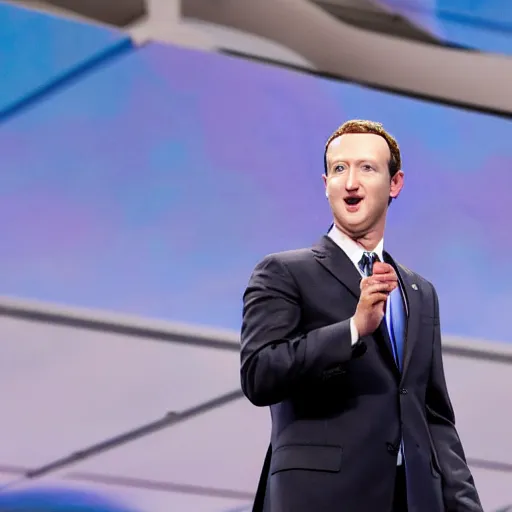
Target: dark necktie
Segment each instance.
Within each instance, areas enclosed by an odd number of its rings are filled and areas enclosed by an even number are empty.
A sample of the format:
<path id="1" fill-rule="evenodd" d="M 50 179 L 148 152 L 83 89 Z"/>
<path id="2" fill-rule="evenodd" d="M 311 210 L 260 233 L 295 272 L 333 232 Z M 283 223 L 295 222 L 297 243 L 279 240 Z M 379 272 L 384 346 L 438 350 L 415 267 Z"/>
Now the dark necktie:
<path id="1" fill-rule="evenodd" d="M 375 252 L 371 252 L 365 251 L 362 256 L 359 262 L 359 267 L 364 275 L 368 278 L 373 272 L 373 263 L 380 261 L 379 257 Z"/>

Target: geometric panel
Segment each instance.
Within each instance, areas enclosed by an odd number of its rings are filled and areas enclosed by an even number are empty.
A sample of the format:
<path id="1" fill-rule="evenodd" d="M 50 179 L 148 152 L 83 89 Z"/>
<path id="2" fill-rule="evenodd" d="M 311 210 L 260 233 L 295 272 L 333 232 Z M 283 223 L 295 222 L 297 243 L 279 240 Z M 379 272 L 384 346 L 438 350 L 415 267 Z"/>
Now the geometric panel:
<path id="1" fill-rule="evenodd" d="M 491 461 L 495 463 L 509 464 L 512 470 L 512 411 L 510 395 L 510 383 L 512 383 L 512 364 L 503 362 L 488 361 L 445 354 L 444 361 L 447 383 L 455 412 L 457 429 L 462 440 L 467 457 Z"/>
<path id="2" fill-rule="evenodd" d="M 2 439 L 11 441 L 0 443 L 0 465 L 15 465 L 33 467 L 45 464 L 79 450 L 163 418 L 170 411 L 180 412 L 202 404 L 239 388 L 239 357 L 237 351 L 218 350 L 179 343 L 162 342 L 118 334 L 5 317 L 0 317 L 0 327 L 2 334 L 2 356 L 0 364 L 3 385 L 0 389 L 0 402 L 2 406 Z"/>
<path id="3" fill-rule="evenodd" d="M 512 473 L 506 473 L 473 467 L 470 466 L 480 497 L 484 511 L 496 511 L 500 510 L 504 512 L 503 507 L 507 506 L 512 506 Z"/>
<path id="4" fill-rule="evenodd" d="M 29 99 L 55 86 L 58 82 L 79 72 L 131 46 L 129 38 L 123 33 L 102 27 L 65 19 L 35 11 L 6 4 L 0 2 L 0 118 L 18 108 Z"/>
<path id="5" fill-rule="evenodd" d="M 179 424 L 77 464 L 69 470 L 74 474 L 91 473 L 108 477 L 125 477 L 129 479 L 146 479 L 152 482 L 159 482 L 163 485 L 167 482 L 191 486 L 199 484 L 207 488 L 226 489 L 251 496 L 255 491 L 270 437 L 270 416 L 267 408 L 257 408 L 242 398 Z"/>
<path id="6" fill-rule="evenodd" d="M 512 9 L 503 7 L 510 5 L 500 0 L 416 0 L 412 2 L 406 2 L 394 0 L 377 0 L 382 6 L 400 17 L 405 17 L 417 26 L 427 30 L 433 35 L 444 41 L 455 45 L 492 53 L 512 54 L 512 39 L 510 35 L 510 27 L 512 23 Z"/>

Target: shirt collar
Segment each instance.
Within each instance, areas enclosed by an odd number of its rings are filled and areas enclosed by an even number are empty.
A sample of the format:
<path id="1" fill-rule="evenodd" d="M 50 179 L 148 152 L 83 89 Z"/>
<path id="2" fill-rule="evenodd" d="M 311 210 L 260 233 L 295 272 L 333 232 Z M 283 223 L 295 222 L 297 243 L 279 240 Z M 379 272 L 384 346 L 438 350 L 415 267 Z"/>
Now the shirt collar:
<path id="1" fill-rule="evenodd" d="M 334 224 L 328 233 L 328 237 L 340 247 L 346 254 L 353 263 L 356 268 L 360 272 L 359 263 L 365 251 L 366 250 L 349 237 L 340 231 Z M 384 261 L 383 256 L 383 251 L 384 241 L 382 238 L 373 251 L 379 256 L 380 261 Z"/>

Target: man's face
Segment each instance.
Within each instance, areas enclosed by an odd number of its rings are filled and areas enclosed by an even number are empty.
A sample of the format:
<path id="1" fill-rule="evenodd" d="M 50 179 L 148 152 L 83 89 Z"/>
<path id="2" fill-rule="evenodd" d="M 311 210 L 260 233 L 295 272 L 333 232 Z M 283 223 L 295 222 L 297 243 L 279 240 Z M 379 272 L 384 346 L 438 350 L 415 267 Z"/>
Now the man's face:
<path id="1" fill-rule="evenodd" d="M 327 148 L 327 174 L 324 178 L 327 196 L 337 225 L 347 234 L 353 238 L 360 238 L 373 230 L 384 230 L 385 221 L 389 199 L 397 197 L 403 187 L 403 174 L 400 170 L 392 179 L 389 173 L 390 150 L 385 139 L 379 135 L 366 133 L 359 134 L 345 134 L 333 140 Z"/>

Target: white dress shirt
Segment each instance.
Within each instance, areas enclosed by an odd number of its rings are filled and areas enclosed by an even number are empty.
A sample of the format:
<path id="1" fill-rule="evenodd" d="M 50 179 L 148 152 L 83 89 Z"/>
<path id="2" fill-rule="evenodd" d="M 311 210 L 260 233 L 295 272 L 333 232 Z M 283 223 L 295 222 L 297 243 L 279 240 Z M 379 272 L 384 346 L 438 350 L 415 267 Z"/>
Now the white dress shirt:
<path id="1" fill-rule="evenodd" d="M 353 263 L 355 267 L 362 277 L 366 277 L 358 265 L 365 251 L 365 249 L 360 246 L 353 240 L 347 236 L 334 226 L 329 231 L 328 235 L 345 253 Z M 352 345 L 355 345 L 359 340 L 359 335 L 353 317 L 352 317 L 350 321 L 351 339 Z M 382 238 L 372 252 L 376 253 L 381 261 L 384 261 L 383 251 L 384 242 Z M 390 327 L 389 322 L 391 321 L 390 308 L 390 302 L 389 299 L 386 303 L 386 321 L 389 331 Z M 402 452 L 403 448 L 401 445 L 397 460 L 397 465 L 402 465 Z M 392 293 L 401 293 L 400 285 L 399 288 L 393 291 Z M 402 299 L 405 301 L 402 294 Z"/>
<path id="2" fill-rule="evenodd" d="M 365 277 L 359 266 L 359 263 L 365 251 L 365 249 L 359 245 L 353 240 L 336 228 L 334 225 L 329 232 L 328 235 L 345 253 L 353 263 L 358 272 L 364 277 Z M 352 345 L 356 344 L 359 340 L 359 334 L 352 317 L 350 323 Z M 373 252 L 377 254 L 380 260 L 383 261 L 383 245 L 384 243 L 383 238 L 377 245 Z M 387 301 L 386 308 L 388 314 L 389 305 L 389 301 Z"/>

